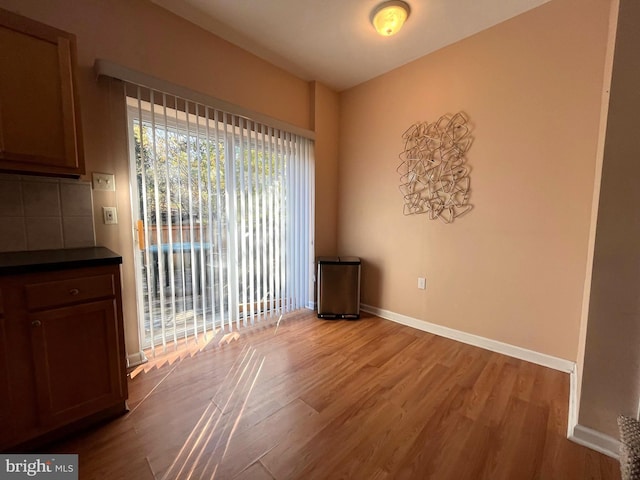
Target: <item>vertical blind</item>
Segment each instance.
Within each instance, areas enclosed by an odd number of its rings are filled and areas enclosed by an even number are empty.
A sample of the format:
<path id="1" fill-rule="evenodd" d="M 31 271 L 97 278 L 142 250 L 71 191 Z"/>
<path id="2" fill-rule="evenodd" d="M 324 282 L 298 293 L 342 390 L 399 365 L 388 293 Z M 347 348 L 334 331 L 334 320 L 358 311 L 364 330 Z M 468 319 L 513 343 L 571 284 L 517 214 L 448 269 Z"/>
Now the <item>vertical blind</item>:
<path id="1" fill-rule="evenodd" d="M 136 270 L 141 344 L 146 348 L 186 339 L 210 338 L 221 330 L 226 331 L 312 304 L 314 190 L 314 161 L 312 140 L 183 98 L 131 84 L 125 84 L 129 122 L 133 215 L 137 222 Z"/>

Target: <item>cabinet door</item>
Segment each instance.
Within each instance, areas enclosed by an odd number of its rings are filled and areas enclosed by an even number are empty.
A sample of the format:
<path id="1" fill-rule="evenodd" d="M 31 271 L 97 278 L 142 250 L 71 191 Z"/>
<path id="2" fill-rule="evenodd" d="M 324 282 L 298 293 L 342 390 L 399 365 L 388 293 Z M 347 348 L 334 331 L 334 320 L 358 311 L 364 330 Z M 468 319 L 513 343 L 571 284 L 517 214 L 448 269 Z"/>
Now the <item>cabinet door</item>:
<path id="1" fill-rule="evenodd" d="M 84 417 L 125 400 L 125 388 L 121 374 L 120 351 L 118 340 L 118 327 L 115 300 L 105 300 L 31 314 L 29 320 L 31 326 L 38 409 L 40 424 L 45 427 L 53 427 Z"/>
<path id="2" fill-rule="evenodd" d="M 68 176 L 77 176 L 84 173 L 84 162 L 81 144 L 80 116 L 74 75 L 75 59 L 75 39 L 72 35 L 0 9 L 0 170 L 29 172 Z"/>
<path id="3" fill-rule="evenodd" d="M 9 399 L 10 392 L 7 366 L 8 366 L 6 330 L 4 313 L 4 309 L 2 297 L 2 290 L 0 290 L 0 425 L 4 433 L 0 435 L 0 446 L 7 442 L 13 433 L 13 429 L 9 427 L 10 423 L 9 415 L 10 409 L 10 403 Z"/>

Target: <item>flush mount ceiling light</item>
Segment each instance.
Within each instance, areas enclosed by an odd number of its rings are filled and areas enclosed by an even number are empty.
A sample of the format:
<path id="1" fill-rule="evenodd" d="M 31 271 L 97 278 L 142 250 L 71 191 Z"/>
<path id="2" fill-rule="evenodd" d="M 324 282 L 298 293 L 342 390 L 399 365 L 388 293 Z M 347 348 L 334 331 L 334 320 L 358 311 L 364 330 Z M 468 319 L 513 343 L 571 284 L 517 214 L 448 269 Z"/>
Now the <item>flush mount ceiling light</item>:
<path id="1" fill-rule="evenodd" d="M 391 36 L 395 34 L 400 30 L 410 13 L 410 8 L 408 4 L 402 1 L 387 1 L 380 4 L 372 11 L 370 19 L 372 24 L 378 33 L 383 36 Z"/>

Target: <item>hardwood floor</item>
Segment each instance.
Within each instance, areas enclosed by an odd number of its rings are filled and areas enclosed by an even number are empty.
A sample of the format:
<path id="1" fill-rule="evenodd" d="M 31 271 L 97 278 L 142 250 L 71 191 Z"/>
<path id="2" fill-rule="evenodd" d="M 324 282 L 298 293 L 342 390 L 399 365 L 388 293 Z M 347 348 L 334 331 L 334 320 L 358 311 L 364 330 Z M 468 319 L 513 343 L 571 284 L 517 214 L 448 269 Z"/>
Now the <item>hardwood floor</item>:
<path id="1" fill-rule="evenodd" d="M 79 454 L 81 479 L 172 479 L 203 478 L 256 480 L 267 479 L 556 479 L 620 479 L 619 462 L 566 440 L 569 376 L 556 371 L 449 340 L 368 315 L 357 321 L 330 321 L 317 319 L 312 311 L 286 316 L 278 327 L 265 325 L 241 332 L 240 338 L 227 344 L 212 340 L 197 354 L 135 376 L 129 383 L 131 412 L 115 421 L 51 447 L 50 452 Z"/>

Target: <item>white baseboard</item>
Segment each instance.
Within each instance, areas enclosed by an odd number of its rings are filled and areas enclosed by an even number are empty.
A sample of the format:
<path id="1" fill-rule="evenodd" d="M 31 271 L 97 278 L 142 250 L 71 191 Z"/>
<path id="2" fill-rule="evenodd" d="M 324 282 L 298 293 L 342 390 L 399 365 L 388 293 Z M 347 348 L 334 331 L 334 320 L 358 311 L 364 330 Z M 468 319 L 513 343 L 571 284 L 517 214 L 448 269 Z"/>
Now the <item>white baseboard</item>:
<path id="1" fill-rule="evenodd" d="M 380 317 L 430 333 L 495 352 L 567 373 L 574 372 L 576 366 L 574 362 L 501 342 L 428 322 L 361 303 L 362 310 Z"/>
<path id="2" fill-rule="evenodd" d="M 129 368 L 137 366 L 146 363 L 148 360 L 144 352 L 140 351 L 133 354 L 131 354 L 127 355 L 127 368 Z"/>
<path id="3" fill-rule="evenodd" d="M 599 452 L 612 458 L 619 459 L 620 455 L 620 441 L 617 439 L 584 426 L 578 424 L 573 428 L 573 432 L 568 436 L 569 440 Z"/>
<path id="4" fill-rule="evenodd" d="M 575 427 L 578 421 L 578 412 L 579 408 L 578 401 L 578 377 L 577 364 L 570 374 L 569 397 L 568 413 L 567 432 L 567 438 L 571 438 Z"/>

